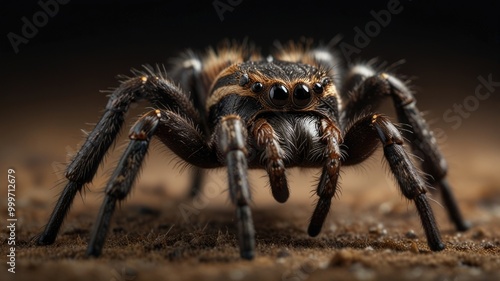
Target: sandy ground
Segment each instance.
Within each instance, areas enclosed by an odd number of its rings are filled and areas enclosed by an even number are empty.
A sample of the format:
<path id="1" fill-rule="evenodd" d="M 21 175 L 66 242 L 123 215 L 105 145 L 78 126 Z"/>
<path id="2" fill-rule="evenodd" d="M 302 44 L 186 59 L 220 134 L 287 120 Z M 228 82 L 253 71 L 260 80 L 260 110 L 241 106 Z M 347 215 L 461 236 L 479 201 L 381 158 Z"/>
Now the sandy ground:
<path id="1" fill-rule="evenodd" d="M 225 170 L 208 172 L 202 194 L 197 199 L 186 199 L 189 172 L 167 158 L 163 149 L 155 148 L 149 155 L 140 179 L 131 195 L 115 214 L 103 255 L 98 259 L 87 259 L 84 255 L 90 231 L 102 197 L 101 191 L 108 171 L 113 167 L 116 152 L 106 161 L 97 178 L 82 197 L 77 198 L 55 244 L 47 247 L 38 247 L 31 244 L 30 239 L 39 232 L 46 222 L 61 186 L 54 186 L 57 176 L 49 176 L 58 163 L 21 163 L 15 167 L 18 181 L 17 197 L 16 262 L 16 274 L 7 273 L 7 264 L 2 261 L 0 269 L 3 280 L 149 280 L 161 278 L 171 280 L 416 280 L 500 280 L 500 178 L 497 166 L 500 161 L 500 153 L 494 146 L 494 138 L 486 139 L 483 146 L 474 146 L 466 150 L 460 149 L 472 140 L 464 136 L 448 142 L 445 151 L 450 161 L 450 179 L 466 218 L 473 223 L 473 228 L 464 233 L 456 233 L 447 218 L 437 193 L 432 196 L 434 208 L 447 249 L 438 253 L 429 252 L 414 206 L 403 199 L 381 163 L 382 154 L 378 154 L 360 168 L 345 169 L 342 176 L 342 193 L 334 202 L 323 231 L 318 238 L 309 238 L 306 231 L 315 196 L 311 193 L 318 171 L 290 170 L 291 198 L 286 204 L 275 203 L 269 193 L 263 171 L 252 171 L 250 177 L 254 198 L 253 208 L 257 239 L 257 257 L 252 262 L 239 259 L 234 221 L 233 209 L 227 198 Z M 0 235 L 2 257 L 8 252 L 7 241 L 9 233 L 4 227 Z M 7 219 L 2 211 L 2 222 Z"/>

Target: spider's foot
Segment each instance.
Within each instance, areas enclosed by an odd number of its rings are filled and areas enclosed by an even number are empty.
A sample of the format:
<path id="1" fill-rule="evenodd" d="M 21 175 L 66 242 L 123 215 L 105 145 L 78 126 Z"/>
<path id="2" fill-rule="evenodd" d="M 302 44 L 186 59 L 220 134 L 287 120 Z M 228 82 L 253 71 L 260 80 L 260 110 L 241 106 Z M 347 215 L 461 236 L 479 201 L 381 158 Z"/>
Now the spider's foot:
<path id="1" fill-rule="evenodd" d="M 237 209 L 238 231 L 240 252 L 240 256 L 245 259 L 250 260 L 254 258 L 255 254 L 255 232 L 249 206 L 239 206 Z"/>
<path id="2" fill-rule="evenodd" d="M 327 198 L 323 197 L 324 198 L 320 198 L 315 209 L 311 218 L 310 223 L 308 227 L 308 235 L 311 237 L 315 237 L 320 233 L 324 223 L 326 217 L 330 208 L 331 202 L 331 198 Z"/>
<path id="3" fill-rule="evenodd" d="M 315 237 L 319 234 L 321 230 L 321 226 L 317 227 L 319 226 L 313 225 L 309 225 L 308 230 L 308 235 L 311 237 Z"/>
<path id="4" fill-rule="evenodd" d="M 437 251 L 441 251 L 445 249 L 445 245 L 441 242 L 436 242 L 438 243 L 429 243 L 429 246 L 431 250 L 436 252 Z"/>
<path id="5" fill-rule="evenodd" d="M 91 258 L 93 257 L 96 258 L 100 256 L 102 252 L 102 250 L 95 247 L 91 247 L 90 244 L 86 252 L 86 257 Z"/>
<path id="6" fill-rule="evenodd" d="M 52 233 L 47 233 L 43 232 L 34 237 L 33 238 L 33 239 L 38 246 L 44 246 L 53 244 L 55 242 L 56 236 L 51 234 Z"/>
<path id="7" fill-rule="evenodd" d="M 472 224 L 468 221 L 463 221 L 455 223 L 457 231 L 462 232 L 464 232 L 468 230 L 472 227 Z"/>
<path id="8" fill-rule="evenodd" d="M 253 260 L 253 259 L 255 256 L 255 254 L 253 250 L 249 250 L 251 251 L 241 251 L 240 254 L 241 258 L 248 260 Z"/>
<path id="9" fill-rule="evenodd" d="M 456 230 L 461 232 L 466 231 L 471 228 L 471 223 L 463 219 L 463 217 L 461 213 L 457 202 L 452 193 L 451 188 L 447 180 L 443 177 L 438 183 L 446 209 L 447 209 L 450 220 L 454 223 Z"/>

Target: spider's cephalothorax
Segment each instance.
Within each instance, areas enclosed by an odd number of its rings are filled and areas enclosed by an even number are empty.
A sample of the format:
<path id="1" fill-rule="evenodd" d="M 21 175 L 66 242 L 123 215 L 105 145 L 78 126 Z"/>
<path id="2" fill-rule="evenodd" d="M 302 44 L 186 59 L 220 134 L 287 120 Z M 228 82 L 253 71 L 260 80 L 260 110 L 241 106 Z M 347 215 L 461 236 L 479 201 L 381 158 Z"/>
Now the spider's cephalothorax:
<path id="1" fill-rule="evenodd" d="M 227 45 L 200 56 L 188 51 L 168 73 L 149 68 L 124 81 L 111 95 L 104 114 L 66 170 L 67 183 L 44 231 L 37 238 L 38 244 L 44 245 L 53 243 L 74 197 L 94 176 L 98 166 L 119 132 L 130 104 L 144 98 L 158 108 L 143 115 L 132 128 L 129 135 L 130 142 L 109 181 L 105 190 L 106 195 L 91 237 L 87 255 L 100 256 L 116 202 L 127 196 L 137 175 L 152 137 L 156 137 L 186 162 L 196 167 L 192 195 L 197 193 L 203 169 L 227 166 L 230 198 L 235 203 L 241 256 L 248 259 L 253 258 L 255 246 L 254 230 L 250 208 L 250 191 L 247 176 L 247 168 L 262 168 L 267 171 L 273 196 L 279 203 L 288 200 L 289 193 L 285 170 L 289 167 L 318 167 L 322 169 L 316 192 L 319 198 L 308 228 L 309 235 L 318 236 L 329 210 L 332 198 L 335 194 L 341 166 L 358 164 L 369 157 L 380 144 L 390 168 L 395 177 L 404 196 L 413 201 L 420 216 L 430 249 L 436 252 L 444 248 L 431 208 L 426 197 L 426 184 L 432 184 L 440 190 L 448 213 L 459 231 L 469 227 L 462 217 L 446 180 L 446 164 L 427 125 L 417 108 L 415 100 L 405 83 L 389 73 L 376 71 L 368 65 L 355 65 L 343 72 L 338 72 L 338 63 L 329 46 L 313 47 L 292 44 L 280 48 L 264 60 L 252 47 Z M 392 98 L 400 122 L 410 125 L 410 130 L 400 132 L 386 116 L 375 113 L 377 106 L 384 97 Z M 410 142 L 413 152 L 423 159 L 422 170 L 431 176 L 431 182 L 426 183 L 402 146 L 404 137 Z"/>

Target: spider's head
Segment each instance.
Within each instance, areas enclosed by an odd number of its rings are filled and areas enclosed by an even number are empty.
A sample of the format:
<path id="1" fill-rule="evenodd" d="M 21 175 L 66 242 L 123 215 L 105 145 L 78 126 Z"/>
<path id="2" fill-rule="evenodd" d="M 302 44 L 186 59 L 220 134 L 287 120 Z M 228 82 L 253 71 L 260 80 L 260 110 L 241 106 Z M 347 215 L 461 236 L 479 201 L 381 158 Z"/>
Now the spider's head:
<path id="1" fill-rule="evenodd" d="M 250 61 L 244 62 L 230 66 L 220 73 L 212 86 L 211 95 L 208 101 L 207 108 L 215 104 L 228 95 L 234 94 L 251 97 L 258 100 L 264 109 L 270 111 L 279 111 L 300 112 L 313 110 L 325 99 L 337 99 L 337 91 L 332 78 L 328 75 L 328 71 L 322 68 L 300 63 L 275 60 L 264 61 Z"/>

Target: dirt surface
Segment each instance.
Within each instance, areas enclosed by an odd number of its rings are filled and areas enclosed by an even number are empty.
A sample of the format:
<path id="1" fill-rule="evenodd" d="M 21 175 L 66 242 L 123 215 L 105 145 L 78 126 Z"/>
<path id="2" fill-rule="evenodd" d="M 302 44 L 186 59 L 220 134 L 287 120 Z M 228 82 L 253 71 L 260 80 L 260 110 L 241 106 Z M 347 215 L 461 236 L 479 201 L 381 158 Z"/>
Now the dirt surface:
<path id="1" fill-rule="evenodd" d="M 321 235 L 316 238 L 309 238 L 306 231 L 315 196 L 311 191 L 318 171 L 294 170 L 289 172 L 292 193 L 289 202 L 282 204 L 273 202 L 262 171 L 252 171 L 250 176 L 254 197 L 253 209 L 257 238 L 257 256 L 252 262 L 239 259 L 232 208 L 227 199 L 225 171 L 208 172 L 203 193 L 196 199 L 186 199 L 187 188 L 175 188 L 188 185 L 189 172 L 164 159 L 165 154 L 156 148 L 149 156 L 142 175 L 133 193 L 115 214 L 103 255 L 98 259 L 87 259 L 84 255 L 90 231 L 102 197 L 100 187 L 106 178 L 105 171 L 83 196 L 85 200 L 77 198 L 55 244 L 50 246 L 38 247 L 31 244 L 29 239 L 40 231 L 52 210 L 54 198 L 62 187 L 49 189 L 51 179 L 35 178 L 36 170 L 22 166 L 16 170 L 18 177 L 16 247 L 16 274 L 7 280 L 150 280 L 162 278 L 170 280 L 431 280 L 500 280 L 500 180 L 496 166 L 500 155 L 497 150 L 487 155 L 483 148 L 477 147 L 452 158 L 450 179 L 466 218 L 474 225 L 465 233 L 456 233 L 448 220 L 436 194 L 431 196 L 432 202 L 446 246 L 444 251 L 437 253 L 430 252 L 413 205 L 404 200 L 380 163 L 382 157 L 379 153 L 362 168 L 345 169 L 342 178 L 342 194 L 336 199 Z M 1 253 L 8 253 L 7 242 L 9 231 L 4 229 L 1 233 Z M 448 153 L 461 146 L 460 140 L 447 149 Z M 8 266 L 3 261 L 0 270 L 4 276 Z M 474 170 L 467 170 L 471 162 Z M 168 173 L 161 173 L 161 169 L 168 169 Z M 2 211 L 2 222 L 6 217 Z"/>

